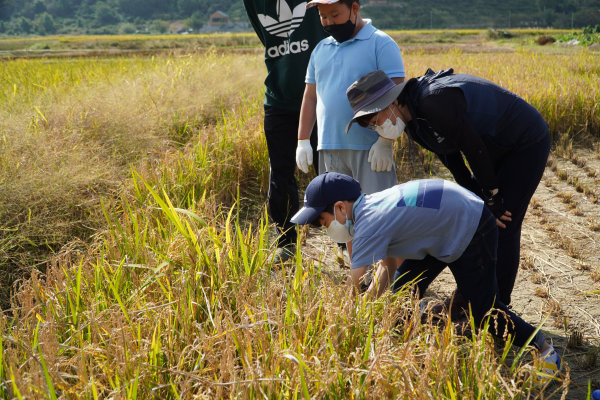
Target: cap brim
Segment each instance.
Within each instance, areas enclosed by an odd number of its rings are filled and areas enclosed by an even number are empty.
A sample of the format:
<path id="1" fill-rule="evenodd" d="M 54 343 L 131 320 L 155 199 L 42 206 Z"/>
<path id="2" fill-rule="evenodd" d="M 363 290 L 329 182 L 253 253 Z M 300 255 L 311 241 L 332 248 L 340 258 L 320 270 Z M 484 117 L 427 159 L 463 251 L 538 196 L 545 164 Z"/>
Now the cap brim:
<path id="1" fill-rule="evenodd" d="M 320 207 L 304 207 L 291 218 L 290 222 L 294 224 L 303 225 L 308 224 L 312 222 L 325 210 L 327 206 Z"/>
<path id="2" fill-rule="evenodd" d="M 307 9 L 310 8 L 319 4 L 332 4 L 337 2 L 340 0 L 314 0 L 307 3 L 308 4 L 304 7 Z"/>
<path id="3" fill-rule="evenodd" d="M 395 86 L 387 92 L 381 97 L 377 100 L 355 113 L 351 121 L 347 125 L 345 131 L 346 135 L 348 133 L 350 128 L 355 121 L 359 118 L 365 115 L 377 113 L 382 111 L 395 101 L 395 99 L 401 94 L 405 87 L 408 82 L 409 81 L 405 81 Z"/>

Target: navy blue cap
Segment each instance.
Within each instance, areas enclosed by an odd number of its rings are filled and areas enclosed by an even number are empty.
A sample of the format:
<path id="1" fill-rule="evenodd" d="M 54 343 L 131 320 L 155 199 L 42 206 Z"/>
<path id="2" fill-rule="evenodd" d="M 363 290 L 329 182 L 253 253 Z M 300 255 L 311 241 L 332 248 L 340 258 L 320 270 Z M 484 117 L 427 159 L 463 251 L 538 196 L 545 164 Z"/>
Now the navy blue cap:
<path id="1" fill-rule="evenodd" d="M 306 189 L 303 208 L 291 218 L 291 222 L 295 224 L 304 225 L 308 224 L 315 220 L 325 209 L 328 205 L 333 204 L 339 201 L 357 199 L 361 194 L 360 183 L 349 176 L 333 172 L 326 172 L 312 180 Z"/>

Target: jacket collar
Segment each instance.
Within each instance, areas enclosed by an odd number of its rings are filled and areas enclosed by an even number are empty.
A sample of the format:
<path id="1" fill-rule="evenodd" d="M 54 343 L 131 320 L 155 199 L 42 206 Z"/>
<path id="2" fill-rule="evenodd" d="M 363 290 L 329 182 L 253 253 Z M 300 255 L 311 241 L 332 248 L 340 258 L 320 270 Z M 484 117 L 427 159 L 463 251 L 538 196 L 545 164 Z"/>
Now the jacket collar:
<path id="1" fill-rule="evenodd" d="M 355 211 L 358 204 L 362 201 L 365 196 L 364 192 L 355 202 L 352 208 L 352 216 L 353 222 L 356 222 L 356 211 Z"/>

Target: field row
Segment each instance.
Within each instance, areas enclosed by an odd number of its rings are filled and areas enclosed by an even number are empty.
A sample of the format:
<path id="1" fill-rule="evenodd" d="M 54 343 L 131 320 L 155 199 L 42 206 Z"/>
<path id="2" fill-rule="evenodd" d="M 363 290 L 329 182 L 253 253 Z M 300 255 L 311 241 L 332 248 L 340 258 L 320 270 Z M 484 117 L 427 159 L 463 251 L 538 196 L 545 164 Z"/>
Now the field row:
<path id="1" fill-rule="evenodd" d="M 16 38 L 0 39 L 0 43 L 7 42 L 57 41 L 66 43 L 100 41 L 135 41 L 158 40 L 177 40 L 182 38 L 182 35 L 169 34 L 157 35 L 146 35 L 133 34 L 129 35 L 96 35 L 92 36 L 88 35 L 76 36 L 47 36 L 28 38 Z M 394 30 L 386 31 L 389 35 L 397 34 L 416 35 L 431 34 L 433 35 L 438 34 L 451 33 L 461 35 L 479 35 L 484 34 L 488 30 L 480 29 L 448 29 L 446 30 Z M 535 36 L 552 34 L 556 35 L 569 33 L 573 30 L 557 29 L 507 29 L 506 31 L 516 35 L 526 35 Z M 224 33 L 194 34 L 185 35 L 185 39 L 196 39 L 242 37 L 255 37 L 255 33 L 247 32 L 233 33 L 228 32 Z"/>

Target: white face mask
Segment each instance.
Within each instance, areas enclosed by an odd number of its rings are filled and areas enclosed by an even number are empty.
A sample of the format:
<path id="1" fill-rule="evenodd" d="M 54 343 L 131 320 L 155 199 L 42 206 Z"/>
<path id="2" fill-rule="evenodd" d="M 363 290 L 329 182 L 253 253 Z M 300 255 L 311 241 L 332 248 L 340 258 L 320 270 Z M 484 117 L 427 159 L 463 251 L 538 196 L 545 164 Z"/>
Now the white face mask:
<path id="1" fill-rule="evenodd" d="M 394 125 L 389 117 L 381 126 L 376 126 L 375 130 L 381 137 L 392 140 L 395 140 L 400 137 L 406 126 L 405 122 L 400 118 L 395 116 L 393 109 L 389 106 L 392 112 L 392 114 L 396 120 Z"/>
<path id="2" fill-rule="evenodd" d="M 334 219 L 326 229 L 327 235 L 333 240 L 338 243 L 346 243 L 352 241 L 353 235 L 350 230 L 353 229 L 353 222 L 348 218 L 346 213 L 346 221 L 345 225 L 338 222 L 335 216 L 335 207 L 334 210 Z"/>

